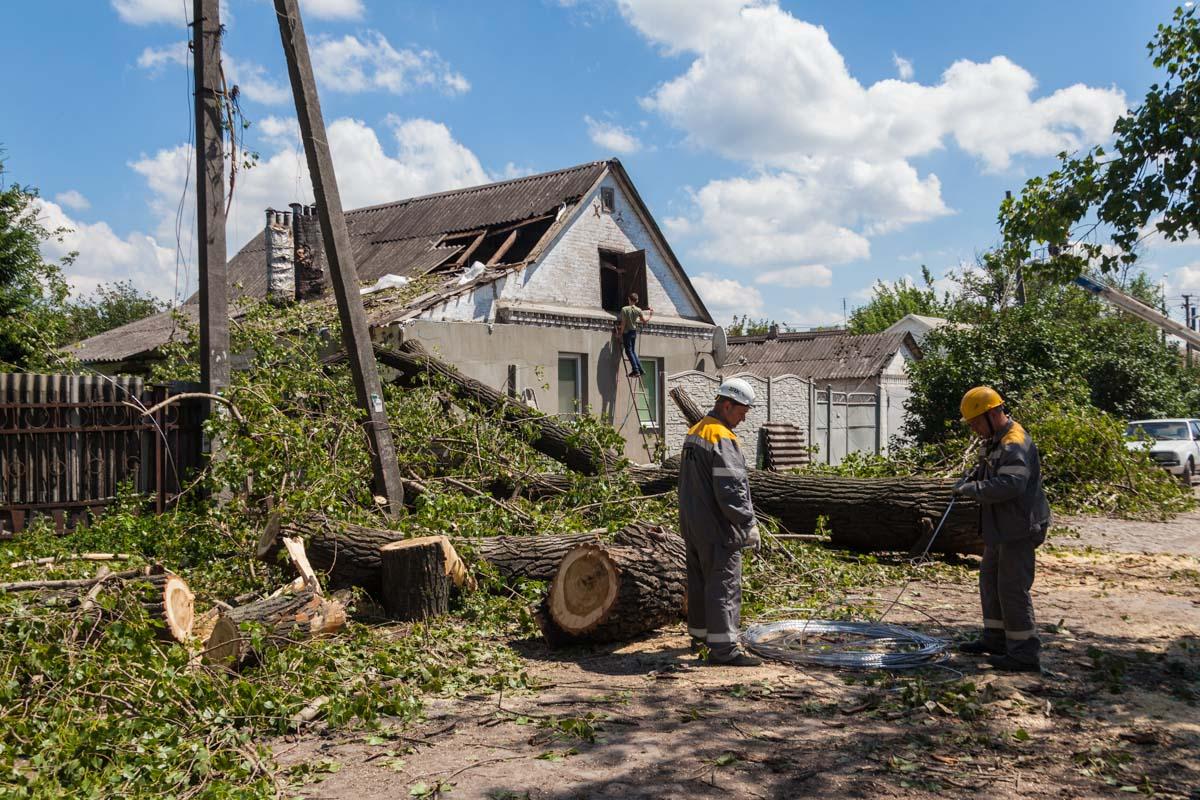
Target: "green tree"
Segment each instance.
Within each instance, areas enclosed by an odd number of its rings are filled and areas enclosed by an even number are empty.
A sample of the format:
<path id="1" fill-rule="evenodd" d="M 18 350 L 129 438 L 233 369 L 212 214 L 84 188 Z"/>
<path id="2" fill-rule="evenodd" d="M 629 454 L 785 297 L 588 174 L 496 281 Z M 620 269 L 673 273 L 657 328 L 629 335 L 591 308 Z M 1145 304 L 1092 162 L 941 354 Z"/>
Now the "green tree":
<path id="1" fill-rule="evenodd" d="M 40 222 L 34 202 L 38 196 L 37 188 L 6 182 L 4 162 L 0 159 L 0 370 L 44 369 L 52 360 L 53 348 L 61 339 L 65 324 L 61 309 L 68 293 L 61 266 L 43 259 L 38 246 L 50 236 L 61 236 L 65 230 L 48 231 Z"/>
<path id="2" fill-rule="evenodd" d="M 873 296 L 865 305 L 855 308 L 848 319 L 848 331 L 853 334 L 868 334 L 881 332 L 908 314 L 942 317 L 947 315 L 950 306 L 948 297 L 939 298 L 933 286 L 933 278 L 928 268 L 922 265 L 923 288 L 906 279 L 896 281 L 890 285 L 878 280 L 873 288 Z"/>
<path id="3" fill-rule="evenodd" d="M 735 315 L 730 325 L 726 326 L 726 333 L 730 336 L 749 336 L 764 335 L 770 332 L 771 327 L 779 325 L 775 321 L 764 318 L 756 320 L 746 315 L 739 317 Z M 777 326 L 781 329 L 786 326 Z"/>
<path id="4" fill-rule="evenodd" d="M 1171 25 L 1161 25 L 1147 46 L 1154 66 L 1164 71 L 1164 80 L 1149 87 L 1141 105 L 1115 122 L 1112 151 L 1099 145 L 1079 154 L 1059 154 L 1059 167 L 1045 176 L 1028 180 L 1019 197 L 1003 201 L 1000 217 L 1008 260 L 1025 260 L 1038 243 L 1048 244 L 1047 257 L 1032 267 L 1068 281 L 1095 263 L 1105 272 L 1112 272 L 1135 262 L 1137 245 L 1152 225 L 1167 240 L 1180 240 L 1200 231 L 1200 184 L 1196 183 L 1200 146 L 1200 28 L 1195 7 L 1177 8 Z M 1104 248 L 1097 234 L 1107 234 L 1115 248 Z"/>
<path id="5" fill-rule="evenodd" d="M 1061 285 L 1048 278 L 1035 276 L 1027 280 L 1025 305 L 1006 300 L 998 305 L 977 295 L 963 300 L 960 317 L 973 319 L 970 325 L 945 327 L 931 332 L 924 342 L 925 358 L 909 365 L 912 395 L 909 401 L 909 434 L 922 443 L 939 441 L 959 430 L 959 400 L 966 389 L 983 383 L 994 386 L 1015 407 L 1036 390 L 1051 388 L 1078 393 L 1090 405 L 1120 418 L 1190 415 L 1200 412 L 1200 386 L 1196 370 L 1186 370 L 1176 347 L 1164 344 L 1156 328 L 1119 312 L 1098 299 L 1070 285 Z M 1154 289 L 1144 276 L 1137 277 L 1125 289 L 1150 301 Z M 980 279 L 984 286 L 1003 285 L 1002 271 L 997 265 Z M 963 288 L 964 295 L 979 289 Z"/>
<path id="6" fill-rule="evenodd" d="M 90 295 L 68 302 L 65 309 L 67 320 L 68 341 L 79 341 L 125 324 L 150 316 L 166 309 L 167 304 L 148 293 L 142 293 L 129 281 L 118 281 L 101 285 Z"/>

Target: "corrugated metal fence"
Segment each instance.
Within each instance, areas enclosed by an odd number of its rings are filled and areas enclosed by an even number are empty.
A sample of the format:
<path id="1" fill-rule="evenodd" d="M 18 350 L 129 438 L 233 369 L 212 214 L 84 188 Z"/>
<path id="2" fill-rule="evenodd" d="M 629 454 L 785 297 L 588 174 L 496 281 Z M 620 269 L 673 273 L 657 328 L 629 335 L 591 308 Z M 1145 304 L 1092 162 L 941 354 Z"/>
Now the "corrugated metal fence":
<path id="1" fill-rule="evenodd" d="M 11 533 L 22 530 L 34 514 L 51 515 L 60 531 L 72 526 L 83 515 L 115 501 L 119 485 L 129 482 L 137 491 L 153 495 L 157 511 L 162 511 L 179 493 L 183 484 L 201 463 L 200 406 L 194 401 L 175 402 L 147 417 L 140 412 L 181 391 L 184 387 L 146 386 L 140 378 L 79 375 L 0 373 L 0 532 Z"/>

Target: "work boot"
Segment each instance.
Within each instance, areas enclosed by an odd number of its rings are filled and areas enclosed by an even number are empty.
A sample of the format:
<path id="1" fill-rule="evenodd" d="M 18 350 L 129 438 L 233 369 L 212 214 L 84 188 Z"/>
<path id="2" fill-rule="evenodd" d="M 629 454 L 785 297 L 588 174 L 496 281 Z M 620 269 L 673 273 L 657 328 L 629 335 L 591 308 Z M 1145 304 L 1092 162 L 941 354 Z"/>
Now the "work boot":
<path id="1" fill-rule="evenodd" d="M 1004 644 L 993 645 L 984 639 L 977 639 L 961 643 L 957 646 L 957 650 L 961 653 L 974 656 L 991 655 L 1004 655 L 1006 651 Z"/>
<path id="2" fill-rule="evenodd" d="M 707 663 L 712 666 L 756 667 L 760 666 L 764 663 L 762 659 L 756 656 L 739 649 L 731 658 L 724 660 L 716 660 L 710 655 Z"/>
<path id="3" fill-rule="evenodd" d="M 1041 672 L 1040 662 L 1036 661 L 1031 662 L 1018 660 L 1006 654 L 994 655 L 988 658 L 988 663 L 994 668 L 1001 671 L 1016 672 Z"/>

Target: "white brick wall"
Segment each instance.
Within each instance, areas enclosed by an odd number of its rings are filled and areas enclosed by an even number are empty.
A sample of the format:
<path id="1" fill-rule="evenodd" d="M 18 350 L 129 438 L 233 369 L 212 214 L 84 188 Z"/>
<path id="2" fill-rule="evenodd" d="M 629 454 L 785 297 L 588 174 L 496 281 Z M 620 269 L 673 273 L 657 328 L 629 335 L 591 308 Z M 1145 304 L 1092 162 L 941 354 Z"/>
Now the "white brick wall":
<path id="1" fill-rule="evenodd" d="M 559 305 L 601 308 L 598 249 L 610 249 L 617 252 L 646 251 L 647 273 L 647 289 L 649 304 L 658 314 L 688 318 L 697 318 L 700 312 L 689 300 L 683 286 L 672 274 L 665 256 L 655 245 L 647 227 L 610 174 L 600 185 L 614 189 L 615 205 L 612 214 L 600 210 L 599 187 L 582 201 L 577 218 L 561 232 L 538 263 L 526 268 L 517 280 L 513 280 L 502 294 L 502 298 Z"/>

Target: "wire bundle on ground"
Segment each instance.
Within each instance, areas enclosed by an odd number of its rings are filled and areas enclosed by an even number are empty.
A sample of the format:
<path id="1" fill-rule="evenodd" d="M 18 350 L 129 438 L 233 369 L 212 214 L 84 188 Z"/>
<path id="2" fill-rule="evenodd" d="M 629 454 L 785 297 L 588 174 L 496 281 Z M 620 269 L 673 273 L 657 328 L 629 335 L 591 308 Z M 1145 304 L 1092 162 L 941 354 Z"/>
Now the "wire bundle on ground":
<path id="1" fill-rule="evenodd" d="M 750 627 L 743 633 L 741 639 L 747 649 L 761 657 L 798 664 L 848 669 L 910 669 L 932 665 L 944 659 L 949 642 L 904 627 L 878 622 L 811 620 L 800 619 L 758 624 Z"/>

